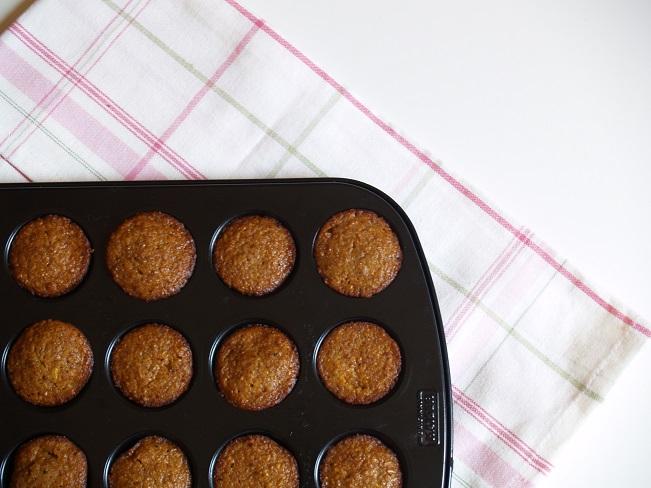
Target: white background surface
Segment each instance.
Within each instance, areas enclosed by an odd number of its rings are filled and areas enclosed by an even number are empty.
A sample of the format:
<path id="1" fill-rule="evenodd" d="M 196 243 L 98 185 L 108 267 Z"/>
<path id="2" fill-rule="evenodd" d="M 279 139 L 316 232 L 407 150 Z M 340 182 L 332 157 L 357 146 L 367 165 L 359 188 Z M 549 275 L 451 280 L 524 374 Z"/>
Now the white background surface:
<path id="1" fill-rule="evenodd" d="M 520 223 L 527 225 L 581 270 L 598 290 L 611 292 L 639 314 L 647 326 L 651 325 L 651 32 L 651 3 L 647 0 L 549 0 L 542 2 L 515 0 L 478 0 L 243 0 L 245 6 L 264 19 L 355 94 L 373 110 L 471 184 Z M 648 345 L 629 367 L 604 403 L 585 423 L 556 462 L 557 468 L 542 485 L 546 487 L 651 487 L 651 419 L 651 349 Z M 0 0 L 0 20 L 11 10 L 21 0 Z"/>

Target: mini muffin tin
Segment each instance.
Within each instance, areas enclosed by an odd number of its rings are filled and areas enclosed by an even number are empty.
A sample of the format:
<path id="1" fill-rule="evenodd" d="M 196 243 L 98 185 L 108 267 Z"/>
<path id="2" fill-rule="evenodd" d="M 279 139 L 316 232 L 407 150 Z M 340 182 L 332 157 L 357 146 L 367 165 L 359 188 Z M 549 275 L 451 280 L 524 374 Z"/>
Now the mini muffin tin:
<path id="1" fill-rule="evenodd" d="M 1 365 L 0 410 L 5 421 L 0 436 L 0 487 L 8 488 L 14 450 L 27 439 L 50 433 L 66 435 L 84 451 L 88 459 L 90 488 L 106 488 L 110 461 L 146 434 L 160 434 L 177 443 L 185 451 L 191 466 L 194 488 L 212 488 L 212 467 L 218 453 L 232 438 L 249 433 L 266 434 L 290 450 L 298 461 L 302 487 L 318 487 L 319 461 L 329 446 L 346 435 L 363 432 L 377 436 L 398 454 L 406 488 L 449 487 L 452 462 L 451 403 L 449 369 L 440 313 L 425 258 L 411 222 L 397 204 L 375 188 L 349 179 L 299 179 L 295 180 L 248 180 L 185 182 L 73 183 L 0 185 L 0 234 L 5 246 L 5 268 L 0 274 L 0 295 L 3 301 L 3 325 L 0 329 Z M 110 279 L 104 255 L 109 235 L 124 219 L 140 211 L 164 211 L 180 220 L 194 237 L 197 250 L 196 268 L 187 284 L 176 296 L 149 303 L 128 296 Z M 320 227 L 333 213 L 352 208 L 371 209 L 386 219 L 400 238 L 404 262 L 395 280 L 385 290 L 370 298 L 350 298 L 334 292 L 321 281 L 313 257 L 313 244 Z M 84 331 L 92 346 L 96 363 L 89 383 L 73 401 L 57 408 L 36 407 L 22 401 L 13 391 L 6 376 L 6 356 L 13 341 L 27 325 L 49 317 L 69 322 Z M 221 397 L 215 382 L 212 363 L 218 343 L 236 327 L 253 323 L 271 324 L 288 334 L 298 346 L 301 368 L 297 384 L 287 398 L 275 407 L 259 412 L 240 411 Z M 350 406 L 335 398 L 321 383 L 315 365 L 319 344 L 333 327 L 351 320 L 367 320 L 383 326 L 400 344 L 404 366 L 395 389 L 378 403 L 368 406 Z M 165 323 L 185 334 L 194 354 L 194 375 L 189 390 L 170 406 L 153 409 L 140 407 L 123 397 L 112 384 L 109 367 L 110 352 L 116 340 L 132 327 L 149 322 Z M 67 215 L 84 229 L 94 250 L 89 271 L 83 282 L 69 294 L 58 298 L 36 298 L 16 284 L 6 263 L 12 237 L 27 221 L 46 214 Z M 219 231 L 232 219 L 247 214 L 273 215 L 289 229 L 296 241 L 297 257 L 293 272 L 279 289 L 264 297 L 244 296 L 224 285 L 212 266 L 212 247 Z"/>

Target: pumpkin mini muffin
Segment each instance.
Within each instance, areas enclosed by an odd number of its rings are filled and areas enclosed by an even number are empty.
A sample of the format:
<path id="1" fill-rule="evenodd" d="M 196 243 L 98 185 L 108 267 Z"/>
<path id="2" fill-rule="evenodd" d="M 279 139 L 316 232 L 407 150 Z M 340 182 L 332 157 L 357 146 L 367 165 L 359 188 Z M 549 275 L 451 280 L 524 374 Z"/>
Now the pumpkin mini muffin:
<path id="1" fill-rule="evenodd" d="M 293 341 L 276 328 L 264 325 L 251 325 L 237 330 L 224 340 L 218 351 L 215 363 L 215 374 L 218 386 L 229 403 L 244 410 L 258 411 L 277 405 L 291 392 L 297 380 L 299 369 L 299 354 Z"/>
<path id="2" fill-rule="evenodd" d="M 109 488 L 190 488 L 192 481 L 188 460 L 182 450 L 174 443 L 160 436 L 149 436 L 143 438 L 127 451 L 121 455 L 112 463 L 109 474 Z"/>
<path id="3" fill-rule="evenodd" d="M 351 209 L 336 214 L 329 218 L 318 233 L 314 249 L 314 254 L 319 274 L 328 286 L 341 294 L 354 297 L 371 297 L 386 288 L 395 278 L 401 266 L 402 260 L 402 251 L 397 237 L 385 219 L 370 210 Z"/>
<path id="4" fill-rule="evenodd" d="M 64 404 L 74 398 L 88 382 L 93 368 L 93 354 L 86 336 L 77 328 L 71 324 L 56 320 L 42 320 L 26 328 L 12 345 L 7 358 L 7 374 L 14 391 L 24 400 L 37 406 L 55 406 Z"/>
<path id="5" fill-rule="evenodd" d="M 81 228 L 67 217 L 56 215 L 49 215 L 31 220 L 21 228 L 13 239 L 9 254 L 9 265 L 13 276 L 19 285 L 35 295 L 42 297 L 56 297 L 66 294 L 78 286 L 88 271 L 92 251 L 89 241 Z"/>
<path id="6" fill-rule="evenodd" d="M 293 268 L 296 255 L 295 243 L 289 231 L 277 220 L 267 216 L 252 215 L 235 219 L 221 233 L 214 247 L 213 262 L 216 272 L 227 285 L 245 295 L 260 296 L 270 293 L 279 287 L 285 280 Z"/>
<path id="7" fill-rule="evenodd" d="M 351 404 L 365 405 L 378 401 L 389 393 L 396 383 L 400 373 L 402 362 L 400 348 L 393 338 L 381 327 L 369 322 L 348 322 L 337 327 L 327 335 L 320 347 L 317 357 L 317 366 L 319 374 L 327 389 L 344 402 Z"/>
<path id="8" fill-rule="evenodd" d="M 64 436 L 47 435 L 33 439 L 24 443 L 17 449 L 14 460 L 9 484 L 9 488 L 87 488 L 87 459 L 82 450 Z"/>
<path id="9" fill-rule="evenodd" d="M 196 258 L 196 250 L 194 240 L 183 224 L 173 217 L 161 212 L 155 211 L 136 214 L 122 222 L 109 238 L 106 254 L 107 265 L 112 278 L 127 294 L 145 301 L 153 301 L 174 295 L 180 291 L 190 278 L 194 269 Z"/>
<path id="10" fill-rule="evenodd" d="M 320 488 L 400 488 L 402 484 L 402 474 L 399 462 L 395 453 L 384 445 L 379 439 L 368 435 L 353 435 L 338 442 L 328 450 L 320 468 Z"/>
<path id="11" fill-rule="evenodd" d="M 287 450 L 268 437 L 260 435 L 250 435 L 236 438 L 227 445 L 220 454 L 215 464 L 213 476 L 214 488 L 299 488 L 299 478 L 297 462 L 293 455 Z"/>
<path id="12" fill-rule="evenodd" d="M 122 337 L 112 351 L 110 365 L 111 373 L 115 386 L 130 400 L 144 407 L 160 407 L 172 403 L 188 390 L 193 374 L 193 361 L 192 352 L 186 339 L 181 333 L 165 325 L 153 323 L 140 326 L 130 331 Z"/>

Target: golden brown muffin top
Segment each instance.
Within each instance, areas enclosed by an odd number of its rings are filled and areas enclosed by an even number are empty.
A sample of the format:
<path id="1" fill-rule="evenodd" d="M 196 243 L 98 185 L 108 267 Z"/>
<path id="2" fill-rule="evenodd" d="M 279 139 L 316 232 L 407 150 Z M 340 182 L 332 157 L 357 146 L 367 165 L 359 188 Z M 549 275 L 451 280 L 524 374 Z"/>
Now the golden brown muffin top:
<path id="1" fill-rule="evenodd" d="M 115 386 L 130 400 L 144 407 L 160 407 L 171 403 L 181 396 L 188 388 L 193 375 L 193 361 L 192 352 L 186 339 L 181 333 L 165 325 L 152 323 L 140 326 L 130 331 L 122 337 L 113 350 L 110 363 L 112 376 Z"/>
<path id="2" fill-rule="evenodd" d="M 227 400 L 233 405 L 242 409 L 255 411 L 269 408 L 281 402 L 292 390 L 297 380 L 299 369 L 299 354 L 293 341 L 276 328 L 264 325 L 251 325 L 237 330 L 227 337 L 219 348 L 215 363 L 215 374 L 219 388 Z"/>
<path id="3" fill-rule="evenodd" d="M 214 488 L 299 488 L 299 478 L 297 462 L 293 455 L 287 450 L 268 437 L 260 435 L 249 435 L 237 438 L 229 443 L 220 454 L 214 468 Z"/>
<path id="4" fill-rule="evenodd" d="M 160 436 L 149 436 L 143 438 L 127 451 L 119 456 L 112 464 L 109 474 L 109 488 L 190 488 L 192 481 L 189 464 L 183 451 L 174 443 Z"/>
<path id="5" fill-rule="evenodd" d="M 9 263 L 13 277 L 19 285 L 35 295 L 43 297 L 56 297 L 66 294 L 78 286 L 88 271 L 92 251 L 89 241 L 81 228 L 67 217 L 56 215 L 49 215 L 31 220 L 22 227 L 13 239 L 9 254 Z"/>
<path id="6" fill-rule="evenodd" d="M 85 454 L 73 443 L 64 436 L 49 435 L 36 438 L 26 442 L 20 446 L 15 454 L 9 488 L 85 488 L 87 484 L 87 460 Z"/>
<path id="7" fill-rule="evenodd" d="M 7 360 L 7 371 L 10 382 L 16 393 L 27 402 L 41 406 L 55 406 L 68 402 L 78 394 L 90 378 L 93 366 L 93 354 L 86 336 L 77 328 L 71 324 L 56 320 L 43 320 L 28 327 L 23 331 L 11 347 Z"/>
<path id="8" fill-rule="evenodd" d="M 157 300 L 171 296 L 179 292 L 187 282 L 192 274 L 196 258 L 195 244 L 191 235 L 181 222 L 169 215 L 158 211 L 137 214 L 123 221 L 110 236 L 106 253 L 107 266 L 115 282 L 129 295 L 147 301 Z"/>
<path id="9" fill-rule="evenodd" d="M 213 261 L 216 272 L 228 286 L 245 295 L 261 296 L 272 292 L 282 284 L 293 268 L 296 254 L 295 243 L 289 231 L 277 220 L 267 216 L 252 215 L 238 218 L 228 224 L 219 237 L 214 247 Z"/>
<path id="10" fill-rule="evenodd" d="M 320 347 L 317 358 L 317 367 L 322 380 L 327 388 L 340 399 L 351 404 L 369 404 L 377 401 L 389 393 L 396 383 L 400 373 L 402 361 L 400 348 L 393 338 L 381 327 L 369 322 L 348 322 L 337 327 L 327 335 Z"/>
<path id="11" fill-rule="evenodd" d="M 318 271 L 326 284 L 339 293 L 355 297 L 370 297 L 385 289 L 397 275 L 402 263 L 402 251 L 396 235 L 384 218 L 369 210 L 351 209 L 336 214 L 329 218 L 319 231 L 316 241 L 314 251 Z"/>
<path id="12" fill-rule="evenodd" d="M 368 435 L 354 435 L 341 440 L 328 450 L 320 468 L 320 476 L 321 488 L 400 488 L 402 484 L 402 473 L 397 456 L 378 439 Z"/>

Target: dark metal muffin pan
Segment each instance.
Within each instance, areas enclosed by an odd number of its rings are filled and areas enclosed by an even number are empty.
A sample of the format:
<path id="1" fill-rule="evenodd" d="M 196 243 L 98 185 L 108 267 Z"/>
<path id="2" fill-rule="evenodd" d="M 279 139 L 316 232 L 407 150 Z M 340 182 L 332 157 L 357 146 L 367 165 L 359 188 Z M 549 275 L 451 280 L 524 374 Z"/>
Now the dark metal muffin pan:
<path id="1" fill-rule="evenodd" d="M 440 313 L 425 258 L 412 224 L 397 204 L 377 189 L 349 179 L 301 179 L 184 182 L 74 183 L 0 185 L 0 235 L 5 246 L 5 264 L 0 279 L 3 314 L 0 341 L 2 349 L 0 404 L 3 425 L 0 430 L 1 488 L 8 488 L 14 450 L 27 439 L 50 432 L 65 435 L 83 449 L 89 461 L 89 488 L 104 488 L 110 460 L 144 434 L 157 433 L 175 441 L 184 449 L 191 466 L 194 488 L 212 487 L 211 467 L 216 455 L 230 439 L 245 433 L 264 433 L 289 449 L 298 461 L 302 487 L 318 487 L 318 462 L 329 445 L 345 435 L 360 432 L 376 435 L 399 455 L 406 488 L 449 487 L 452 461 L 451 404 L 449 370 Z M 184 289 L 173 297 L 149 303 L 128 296 L 109 278 L 104 255 L 108 237 L 121 221 L 139 211 L 165 211 L 182 221 L 196 240 L 197 256 L 195 271 Z M 313 260 L 313 244 L 319 228 L 333 213 L 352 208 L 372 209 L 387 220 L 399 237 L 404 257 L 402 267 L 393 283 L 372 298 L 351 298 L 336 293 L 322 282 Z M 216 343 L 233 328 L 248 323 L 265 323 L 278 326 L 294 340 L 299 350 L 301 370 L 296 387 L 281 404 L 261 412 L 246 412 L 229 405 L 216 388 L 211 363 Z M 12 390 L 6 376 L 6 356 L 12 342 L 26 326 L 49 317 L 75 324 L 86 334 L 93 348 L 95 364 L 91 379 L 79 396 L 64 406 L 51 408 L 37 407 L 25 403 Z M 403 355 L 403 372 L 393 392 L 375 405 L 361 407 L 344 404 L 325 389 L 316 373 L 315 354 L 321 339 L 335 326 L 356 318 L 380 323 L 399 342 Z M 107 359 L 114 340 L 130 328 L 148 321 L 165 323 L 184 333 L 193 350 L 195 369 L 190 389 L 172 405 L 156 409 L 141 408 L 121 396 L 111 382 Z M 36 298 L 17 285 L 10 273 L 6 259 L 13 235 L 25 222 L 45 214 L 64 214 L 84 229 L 94 249 L 90 270 L 81 285 L 68 295 L 52 299 Z M 297 258 L 294 270 L 280 289 L 265 297 L 246 297 L 226 287 L 212 267 L 212 244 L 222 226 L 236 216 L 258 213 L 276 217 L 288 227 L 296 242 Z"/>

